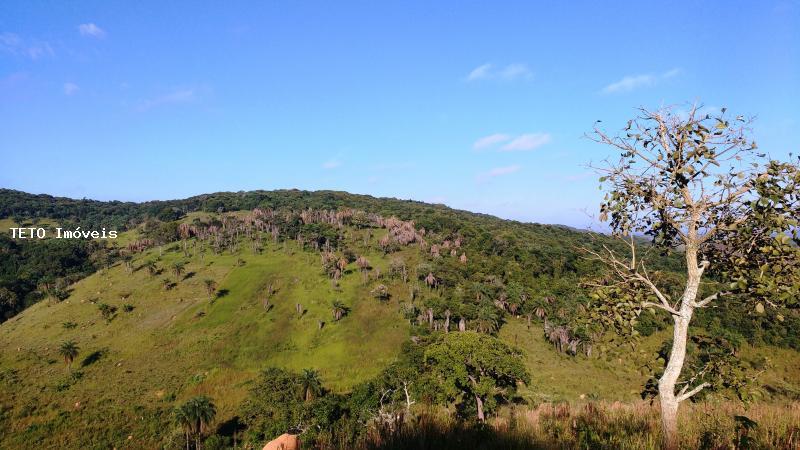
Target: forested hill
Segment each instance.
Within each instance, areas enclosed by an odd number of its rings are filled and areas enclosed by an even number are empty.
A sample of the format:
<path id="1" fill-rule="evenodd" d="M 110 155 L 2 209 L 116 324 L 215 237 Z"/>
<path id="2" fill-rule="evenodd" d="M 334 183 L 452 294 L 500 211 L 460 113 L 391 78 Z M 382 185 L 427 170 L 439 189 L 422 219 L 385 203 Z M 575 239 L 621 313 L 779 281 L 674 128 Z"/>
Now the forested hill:
<path id="1" fill-rule="evenodd" d="M 64 225 L 125 230 L 130 229 L 150 218 L 166 222 L 179 219 L 188 213 L 200 211 L 215 213 L 248 210 L 258 208 L 298 210 L 311 209 L 337 210 L 347 208 L 414 221 L 417 226 L 436 233 L 457 233 L 472 240 L 476 247 L 482 248 L 486 253 L 526 260 L 529 252 L 563 265 L 566 270 L 576 271 L 576 248 L 587 241 L 586 233 L 561 225 L 546 225 L 505 220 L 489 215 L 453 209 L 441 204 L 430 204 L 417 201 L 375 197 L 336 191 L 277 190 L 273 191 L 225 192 L 200 195 L 181 200 L 151 201 L 142 203 L 65 198 L 41 194 L 37 195 L 9 189 L 0 189 L 0 219 L 9 218 L 18 223 L 37 218 L 53 219 Z"/>
<path id="2" fill-rule="evenodd" d="M 580 231 L 561 225 L 544 225 L 507 220 L 484 214 L 450 208 L 442 204 L 432 204 L 418 201 L 347 193 L 342 191 L 308 191 L 295 189 L 267 191 L 261 190 L 203 194 L 184 199 L 160 201 L 135 202 L 105 201 L 59 197 L 43 194 L 32 194 L 20 191 L 0 188 L 0 219 L 16 217 L 24 218 L 45 217 L 94 226 L 101 224 L 124 229 L 149 217 L 154 217 L 164 220 L 178 215 L 196 211 L 217 212 L 251 210 L 258 207 L 277 209 L 330 209 L 353 208 L 388 216 L 393 215 L 404 220 L 413 220 L 433 231 L 449 228 L 463 220 L 469 220 L 476 225 L 487 226 L 493 229 L 500 227 L 521 227 L 537 230 L 553 228 L 560 230 Z"/>

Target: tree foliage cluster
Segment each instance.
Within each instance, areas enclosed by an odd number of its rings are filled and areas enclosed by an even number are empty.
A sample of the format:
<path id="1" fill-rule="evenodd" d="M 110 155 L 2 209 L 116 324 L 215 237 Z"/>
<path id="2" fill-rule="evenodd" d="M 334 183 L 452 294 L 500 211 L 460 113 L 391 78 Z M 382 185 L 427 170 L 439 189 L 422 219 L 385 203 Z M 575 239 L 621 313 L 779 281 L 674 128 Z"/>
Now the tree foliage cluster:
<path id="1" fill-rule="evenodd" d="M 335 394 L 325 389 L 315 371 L 293 372 L 276 368 L 268 368 L 262 371 L 240 408 L 240 416 L 246 427 L 247 441 L 259 443 L 284 433 L 302 434 L 304 445 L 325 444 L 340 448 L 353 447 L 369 429 L 376 427 L 383 429 L 399 426 L 418 404 L 454 406 L 461 418 L 480 422 L 501 404 L 513 401 L 518 383 L 530 382 L 529 375 L 522 362 L 519 351 L 488 335 L 470 332 L 440 336 L 432 336 L 416 343 L 406 343 L 399 359 L 374 378 L 358 385 L 348 394 Z"/>
<path id="2" fill-rule="evenodd" d="M 6 320 L 25 308 L 42 299 L 49 298 L 59 301 L 65 297 L 68 285 L 92 273 L 104 264 L 107 254 L 103 245 L 95 241 L 71 240 L 15 240 L 3 234 L 0 238 L 0 321 Z"/>

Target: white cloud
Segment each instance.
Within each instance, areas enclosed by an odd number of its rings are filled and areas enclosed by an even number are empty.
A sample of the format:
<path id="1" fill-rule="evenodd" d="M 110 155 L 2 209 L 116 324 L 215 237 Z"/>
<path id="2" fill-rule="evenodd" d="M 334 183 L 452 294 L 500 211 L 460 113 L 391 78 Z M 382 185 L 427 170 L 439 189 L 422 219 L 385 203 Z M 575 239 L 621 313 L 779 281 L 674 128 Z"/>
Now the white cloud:
<path id="1" fill-rule="evenodd" d="M 106 32 L 95 24 L 93 23 L 87 23 L 85 24 L 81 24 L 78 26 L 78 30 L 81 35 L 84 36 L 103 39 L 106 35 Z"/>
<path id="2" fill-rule="evenodd" d="M 76 84 L 69 82 L 63 84 L 63 90 L 65 95 L 70 96 L 76 93 L 80 88 Z"/>
<path id="3" fill-rule="evenodd" d="M 500 148 L 501 151 L 528 151 L 533 150 L 546 144 L 551 141 L 551 136 L 547 133 L 532 133 L 528 134 L 522 134 Z"/>
<path id="4" fill-rule="evenodd" d="M 509 64 L 503 67 L 494 68 L 493 64 L 487 63 L 473 69 L 466 77 L 467 81 L 489 80 L 493 79 L 497 80 L 510 81 L 518 79 L 526 79 L 531 78 L 533 74 L 526 64 L 516 63 Z"/>
<path id="5" fill-rule="evenodd" d="M 341 161 L 334 159 L 324 162 L 322 168 L 329 170 L 335 169 L 341 166 L 342 165 Z"/>
<path id="6" fill-rule="evenodd" d="M 52 48 L 47 42 L 43 42 L 32 40 L 26 40 L 13 33 L 5 32 L 0 34 L 0 51 L 10 54 L 27 57 L 33 60 L 37 60 L 43 56 L 53 56 L 54 52 Z"/>
<path id="7" fill-rule="evenodd" d="M 477 175 L 477 181 L 480 182 L 486 181 L 490 179 L 515 173 L 521 169 L 521 165 L 513 165 L 507 166 L 494 168 L 486 172 Z"/>
<path id="8" fill-rule="evenodd" d="M 470 72 L 467 77 L 467 80 L 470 81 L 478 80 L 487 78 L 489 76 L 492 65 L 487 63 L 477 67 Z"/>
<path id="9" fill-rule="evenodd" d="M 473 149 L 478 151 L 488 149 L 504 143 L 506 144 L 501 146 L 496 150 L 501 152 L 520 151 L 530 151 L 547 144 L 553 139 L 549 133 L 528 133 L 515 136 L 501 133 L 496 133 L 478 139 L 473 145 Z"/>
<path id="10" fill-rule="evenodd" d="M 495 168 L 487 172 L 487 176 L 491 177 L 495 177 L 509 174 L 514 173 L 520 170 L 522 166 L 516 165 L 509 166 L 496 168 Z"/>
<path id="11" fill-rule="evenodd" d="M 197 100 L 197 96 L 195 90 L 191 89 L 182 89 L 184 90 L 179 90 L 154 98 L 145 100 L 140 103 L 137 109 L 141 112 L 146 111 L 161 106 L 172 104 L 188 103 Z"/>
<path id="12" fill-rule="evenodd" d="M 493 146 L 500 143 L 508 141 L 512 137 L 508 135 L 500 133 L 496 133 L 479 139 L 472 145 L 475 150 L 480 150 L 489 147 Z"/>
<path id="13" fill-rule="evenodd" d="M 526 65 L 522 64 L 514 63 L 515 64 L 510 64 L 500 71 L 498 75 L 501 79 L 509 80 L 513 80 L 519 78 L 530 78 L 532 75 L 532 73 Z"/>
<path id="14" fill-rule="evenodd" d="M 609 94 L 629 92 L 640 88 L 653 86 L 663 80 L 675 77 L 681 73 L 681 69 L 677 68 L 674 68 L 661 74 L 652 74 L 630 75 L 624 77 L 620 80 L 610 84 L 604 87 L 601 92 L 605 94 Z"/>

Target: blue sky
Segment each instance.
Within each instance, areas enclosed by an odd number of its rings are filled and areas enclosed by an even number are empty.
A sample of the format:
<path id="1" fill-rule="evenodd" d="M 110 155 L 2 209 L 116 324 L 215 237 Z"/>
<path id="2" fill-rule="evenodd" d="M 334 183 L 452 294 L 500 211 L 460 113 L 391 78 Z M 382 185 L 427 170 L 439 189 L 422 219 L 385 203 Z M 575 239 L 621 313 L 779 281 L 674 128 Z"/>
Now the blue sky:
<path id="1" fill-rule="evenodd" d="M 773 2 L 619 2 L 613 6 L 608 2 L 210 2 L 61 2 L 7 1 L 0 3 L 0 186 L 38 193 L 101 199 L 139 200 L 179 198 L 207 192 L 286 188 L 329 189 L 434 202 L 515 219 L 586 227 L 602 196 L 586 164 L 604 159 L 611 151 L 582 137 L 599 118 L 610 130 L 620 129 L 638 108 L 699 101 L 711 109 L 725 106 L 734 112 L 759 116 L 754 131 L 761 148 L 776 156 L 800 152 L 800 1 L 785 0 Z"/>

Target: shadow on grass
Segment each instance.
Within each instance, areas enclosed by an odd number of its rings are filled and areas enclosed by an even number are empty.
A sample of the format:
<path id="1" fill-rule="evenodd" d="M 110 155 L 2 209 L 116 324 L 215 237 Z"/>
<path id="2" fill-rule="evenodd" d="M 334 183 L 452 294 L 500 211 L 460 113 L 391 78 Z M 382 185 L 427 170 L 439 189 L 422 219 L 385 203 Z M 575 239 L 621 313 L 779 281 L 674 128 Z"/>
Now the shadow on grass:
<path id="1" fill-rule="evenodd" d="M 82 361 L 80 367 L 86 367 L 90 365 L 95 363 L 101 359 L 107 354 L 108 350 L 107 348 L 103 348 L 95 351 L 86 356 Z"/>
<path id="2" fill-rule="evenodd" d="M 216 431 L 216 434 L 227 437 L 229 437 L 232 439 L 236 436 L 240 436 L 246 430 L 246 426 L 241 420 L 238 416 L 234 416 L 234 417 L 226 421 L 219 424 Z"/>

